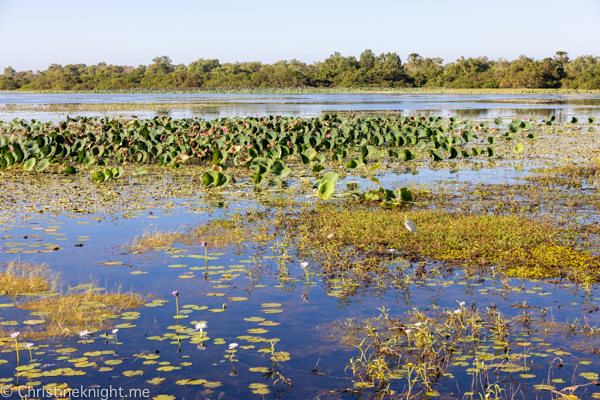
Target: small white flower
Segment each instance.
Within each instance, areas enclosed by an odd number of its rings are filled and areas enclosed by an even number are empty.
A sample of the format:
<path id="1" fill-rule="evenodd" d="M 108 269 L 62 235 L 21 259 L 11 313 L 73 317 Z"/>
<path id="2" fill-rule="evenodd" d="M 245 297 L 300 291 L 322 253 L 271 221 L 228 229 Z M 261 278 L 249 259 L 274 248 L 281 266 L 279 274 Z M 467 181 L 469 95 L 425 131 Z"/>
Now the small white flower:
<path id="1" fill-rule="evenodd" d="M 16 339 L 20 334 L 20 332 L 15 332 L 11 334 L 10 337 L 14 339 Z"/>
<path id="2" fill-rule="evenodd" d="M 414 327 L 415 326 L 416 327 L 419 327 L 423 324 L 421 322 L 415 323 Z"/>
<path id="3" fill-rule="evenodd" d="M 330 234 L 326 237 L 329 239 L 331 239 L 334 235 L 335 234 Z"/>
<path id="4" fill-rule="evenodd" d="M 466 304 L 463 300 L 463 302 L 460 302 L 459 304 L 461 307 L 465 305 Z"/>
<path id="5" fill-rule="evenodd" d="M 34 345 L 34 343 L 27 343 L 25 346 L 26 349 L 29 349 L 33 347 Z"/>
<path id="6" fill-rule="evenodd" d="M 116 334 L 118 332 L 118 328 L 117 330 L 116 328 L 112 330 L 112 334 Z"/>
<path id="7" fill-rule="evenodd" d="M 408 335 L 411 331 L 410 329 L 406 329 L 405 331 Z"/>
<path id="8" fill-rule="evenodd" d="M 232 350 L 236 348 L 237 346 L 238 348 L 238 344 L 236 343 L 232 343 L 230 344 L 229 345 L 229 349 Z"/>
<path id="9" fill-rule="evenodd" d="M 462 313 L 462 310 L 458 309 L 453 312 L 456 314 Z"/>
<path id="10" fill-rule="evenodd" d="M 394 248 L 390 248 L 392 249 L 388 249 L 388 252 L 392 253 L 396 251 L 395 250 Z"/>
<path id="11" fill-rule="evenodd" d="M 195 329 L 201 331 L 202 333 L 203 329 L 206 329 L 207 325 L 207 324 L 203 322 L 201 323 L 199 323 L 195 325 Z"/>
<path id="12" fill-rule="evenodd" d="M 308 262 L 302 262 L 300 265 L 300 267 L 304 269 L 308 266 Z"/>
<path id="13" fill-rule="evenodd" d="M 88 330 L 84 330 L 79 332 L 79 337 L 82 338 L 87 338 L 89 336 L 90 332 Z"/>

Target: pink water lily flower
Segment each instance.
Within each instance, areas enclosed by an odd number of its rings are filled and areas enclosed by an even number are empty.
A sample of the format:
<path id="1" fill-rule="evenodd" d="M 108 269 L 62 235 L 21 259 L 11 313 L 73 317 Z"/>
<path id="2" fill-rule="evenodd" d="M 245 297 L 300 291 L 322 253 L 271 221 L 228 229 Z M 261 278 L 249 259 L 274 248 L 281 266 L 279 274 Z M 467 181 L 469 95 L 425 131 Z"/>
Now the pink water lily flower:
<path id="1" fill-rule="evenodd" d="M 328 139 L 329 138 L 331 137 L 331 133 L 330 135 L 329 133 L 325 135 Z"/>

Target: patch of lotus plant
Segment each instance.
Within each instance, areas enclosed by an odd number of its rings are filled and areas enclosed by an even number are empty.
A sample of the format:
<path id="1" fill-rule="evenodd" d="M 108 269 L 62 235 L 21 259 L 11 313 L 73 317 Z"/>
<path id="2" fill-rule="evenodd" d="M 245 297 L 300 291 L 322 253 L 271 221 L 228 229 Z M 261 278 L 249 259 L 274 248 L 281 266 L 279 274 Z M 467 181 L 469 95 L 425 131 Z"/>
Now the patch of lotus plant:
<path id="1" fill-rule="evenodd" d="M 0 169 L 20 165 L 27 171 L 43 172 L 52 164 L 65 165 L 62 174 L 77 174 L 77 164 L 89 167 L 125 164 L 153 164 L 176 167 L 186 164 L 208 165 L 210 169 L 202 174 L 201 183 L 208 187 L 223 187 L 232 180 L 226 171 L 233 166 L 250 168 L 253 172 L 253 184 L 262 185 L 269 179 L 284 179 L 292 172 L 286 162 L 297 160 L 318 174 L 327 168 L 326 162 L 353 170 L 368 167 L 371 171 L 379 168 L 384 157 L 406 162 L 422 159 L 435 161 L 495 156 L 496 130 L 489 128 L 487 122 L 458 121 L 456 117 L 367 117 L 327 115 L 316 118 L 270 117 L 222 118 L 211 121 L 195 119 L 172 120 L 168 118 L 155 118 L 151 120 L 76 117 L 56 124 L 16 119 L 4 125 L 0 139 Z M 515 120 L 510 123 L 504 136 L 511 140 L 523 137 L 537 138 L 536 134 L 526 132 L 534 126 L 528 121 Z M 94 171 L 93 181 L 100 183 L 123 176 L 124 169 L 112 167 Z M 323 198 L 329 198 L 334 189 L 336 178 L 326 174 L 318 184 L 318 194 Z M 523 144 L 514 145 L 514 153 L 523 151 Z"/>

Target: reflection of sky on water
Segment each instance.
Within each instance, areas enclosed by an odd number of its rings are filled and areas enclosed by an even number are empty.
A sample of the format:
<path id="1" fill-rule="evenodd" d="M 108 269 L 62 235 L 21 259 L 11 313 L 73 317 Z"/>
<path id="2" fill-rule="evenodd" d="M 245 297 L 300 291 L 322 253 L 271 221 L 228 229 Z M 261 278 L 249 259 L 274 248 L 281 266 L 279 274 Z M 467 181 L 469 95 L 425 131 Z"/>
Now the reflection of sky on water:
<path id="1" fill-rule="evenodd" d="M 32 105 L 49 104 L 98 104 L 165 103 L 164 109 L 124 111 L 101 111 L 80 112 L 76 115 L 92 116 L 97 115 L 108 116 L 129 115 L 134 114 L 143 118 L 151 118 L 155 116 L 169 116 L 176 118 L 201 117 L 207 119 L 212 119 L 221 117 L 279 115 L 303 117 L 313 117 L 328 112 L 399 112 L 405 115 L 456 115 L 462 118 L 480 119 L 500 117 L 512 117 L 542 119 L 554 115 L 561 121 L 573 116 L 582 117 L 600 115 L 600 96 L 596 95 L 445 95 L 385 94 L 324 94 L 278 95 L 210 94 L 195 95 L 185 94 L 153 95 L 113 95 L 0 93 L 0 104 Z M 46 121 L 64 119 L 68 113 L 29 111 L 6 112 L 0 109 L 0 119 L 9 120 L 16 117 L 28 119 L 34 118 Z M 190 106 L 181 107 L 181 103 L 186 103 Z M 210 105 L 201 105 L 209 101 Z"/>

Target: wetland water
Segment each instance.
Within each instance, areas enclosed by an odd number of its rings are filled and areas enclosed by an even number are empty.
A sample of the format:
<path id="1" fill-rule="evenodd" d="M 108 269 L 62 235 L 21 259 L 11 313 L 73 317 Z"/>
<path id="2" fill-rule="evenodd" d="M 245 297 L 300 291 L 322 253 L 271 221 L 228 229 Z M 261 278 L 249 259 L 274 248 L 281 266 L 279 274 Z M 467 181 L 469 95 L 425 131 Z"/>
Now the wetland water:
<path id="1" fill-rule="evenodd" d="M 3 169 L 0 223 L 0 262 L 46 263 L 53 276 L 59 272 L 58 285 L 42 293 L 8 293 L 10 288 L 0 286 L 0 385 L 55 390 L 68 398 L 68 388 L 140 388 L 156 399 L 316 399 L 387 398 L 556 398 L 570 394 L 583 398 L 599 398 L 600 344 L 600 293 L 595 279 L 566 279 L 566 273 L 537 280 L 498 272 L 489 261 L 482 269 L 470 261 L 449 263 L 440 258 L 414 258 L 399 248 L 388 254 L 359 253 L 358 263 L 335 272 L 321 268 L 335 249 L 351 250 L 341 229 L 295 233 L 284 224 L 323 206 L 311 185 L 317 175 L 298 162 L 288 181 L 256 187 L 245 175 L 221 190 L 202 188 L 197 177 L 206 169 L 154 167 L 139 177 L 126 165 L 126 177 L 103 185 L 90 181 L 95 167 L 73 177 L 54 172 L 31 174 Z M 519 155 L 512 151 L 513 143 L 499 145 L 494 161 L 449 160 L 438 166 L 424 160 L 410 164 L 387 160 L 384 169 L 345 170 L 332 203 L 349 201 L 352 190 L 408 187 L 415 195 L 415 203 L 397 212 L 400 228 L 405 214 L 430 209 L 554 219 L 557 225 L 585 226 L 597 219 L 596 182 L 568 189 L 523 180 L 536 174 L 532 168 L 564 165 L 563 149 L 572 148 L 572 157 L 580 164 L 591 164 L 598 124 L 561 125 L 573 116 L 599 116 L 600 98 L 533 96 L 553 100 L 552 105 L 527 103 L 524 96 L 412 96 L 368 95 L 230 96 L 28 95 L 2 93 L 2 104 L 84 104 L 225 102 L 215 106 L 169 110 L 128 109 L 141 118 L 157 115 L 219 117 L 266 115 L 316 116 L 328 111 L 365 111 L 410 110 L 408 115 L 457 115 L 461 118 L 515 117 L 540 118 L 556 115 L 561 124 L 552 132 L 537 127 L 540 137 Z M 89 291 L 97 293 L 139 293 L 145 298 L 141 307 L 111 314 L 108 326 L 81 337 L 74 331 L 51 337 L 39 334 L 50 317 L 42 311 L 19 306 L 38 297 L 56 298 Z M 67 115 L 61 111 L 0 111 L 0 119 L 31 118 L 56 121 Z M 159 233 L 179 233 L 173 240 L 136 248 L 134 239 Z M 100 112 L 95 109 L 68 115 L 118 115 L 119 111 Z M 103 307 L 95 302 L 80 303 L 81 310 Z M 371 256 L 379 266 L 361 270 Z M 593 234 L 584 240 L 598 253 Z M 18 357 L 13 332 L 20 332 Z M 498 103 L 503 99 L 519 99 L 523 102 Z M 195 327 L 206 322 L 201 335 Z M 307 243 L 307 234 L 320 238 Z M 385 209 L 366 207 L 378 214 Z M 31 353 L 23 346 L 34 343 Z M 380 386 L 383 376 L 390 384 Z M 448 249 L 456 245 L 447 238 Z"/>
<path id="2" fill-rule="evenodd" d="M 169 116 L 173 118 L 201 117 L 207 119 L 224 117 L 277 115 L 303 117 L 313 117 L 329 112 L 342 112 L 377 113 L 385 111 L 407 115 L 422 115 L 445 116 L 450 113 L 459 117 L 472 119 L 506 117 L 541 119 L 554 115 L 560 120 L 574 116 L 581 117 L 598 114 L 600 110 L 600 95 L 511 95 L 507 94 L 491 95 L 458 95 L 448 94 L 436 95 L 392 94 L 322 94 L 288 95 L 216 94 L 197 95 L 185 94 L 130 95 L 126 94 L 32 94 L 0 92 L 0 119 L 9 120 L 15 117 L 46 121 L 63 119 L 67 116 L 82 115 L 89 116 L 102 115 L 113 116 L 134 114 L 142 118 L 151 118 L 155 116 Z"/>

